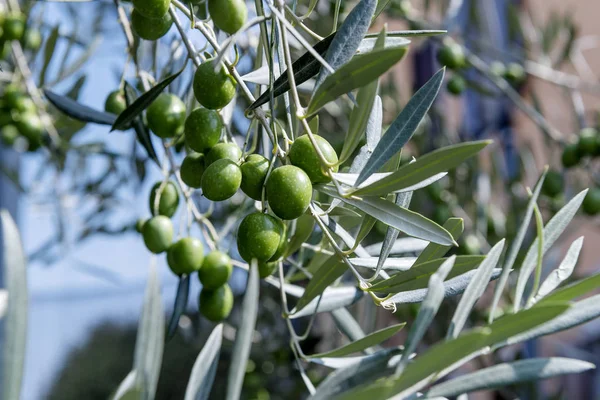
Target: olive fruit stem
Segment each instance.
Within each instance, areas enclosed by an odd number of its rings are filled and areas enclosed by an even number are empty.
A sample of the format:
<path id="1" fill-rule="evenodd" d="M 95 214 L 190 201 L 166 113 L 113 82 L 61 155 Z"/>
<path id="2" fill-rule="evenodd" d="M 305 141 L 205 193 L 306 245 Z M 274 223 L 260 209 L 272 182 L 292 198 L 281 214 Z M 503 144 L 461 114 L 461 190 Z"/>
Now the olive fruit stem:
<path id="1" fill-rule="evenodd" d="M 219 66 L 223 60 L 227 52 L 233 43 L 235 43 L 240 34 L 244 33 L 250 28 L 255 25 L 260 23 L 271 19 L 270 17 L 262 16 L 258 16 L 249 21 L 244 25 L 236 33 L 232 35 L 224 41 L 215 59 L 215 72 L 218 72 Z M 233 63 L 237 65 L 237 62 Z"/>
<path id="2" fill-rule="evenodd" d="M 197 68 L 200 64 L 200 60 L 194 47 L 189 38 L 185 32 L 182 26 L 176 11 L 175 7 L 171 4 L 169 8 L 169 12 L 178 31 L 188 51 L 188 56 L 193 62 Z"/>

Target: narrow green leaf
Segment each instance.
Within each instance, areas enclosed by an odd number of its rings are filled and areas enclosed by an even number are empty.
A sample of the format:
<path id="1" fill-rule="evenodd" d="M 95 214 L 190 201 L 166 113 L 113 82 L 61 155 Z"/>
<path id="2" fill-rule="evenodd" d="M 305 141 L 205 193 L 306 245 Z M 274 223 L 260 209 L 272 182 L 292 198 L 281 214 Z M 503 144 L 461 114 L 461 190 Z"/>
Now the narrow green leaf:
<path id="1" fill-rule="evenodd" d="M 2 321 L 3 331 L 0 336 L 3 340 L 2 344 L 2 367 L 3 375 L 1 380 L 3 399 L 17 399 L 21 398 L 22 379 L 23 375 L 27 334 L 28 310 L 27 264 L 19 232 L 16 224 L 7 210 L 1 208 L 0 215 L 3 261 L 3 280 L 7 296 L 6 311 Z"/>
<path id="2" fill-rule="evenodd" d="M 187 63 L 185 63 L 181 70 L 167 77 L 138 98 L 125 109 L 117 118 L 112 126 L 111 131 L 122 129 L 126 129 L 147 107 L 151 105 L 154 100 L 161 94 L 168 85 L 172 82 L 185 70 Z"/>
<path id="3" fill-rule="evenodd" d="M 572 199 L 560 210 L 556 213 L 543 230 L 543 243 L 542 256 L 546 253 L 566 228 L 575 215 L 586 195 L 588 190 L 586 189 L 581 192 Z M 528 280 L 531 274 L 537 265 L 538 255 L 538 238 L 531 245 L 520 269 L 515 291 L 514 304 L 515 312 L 521 307 L 521 301 Z"/>
<path id="4" fill-rule="evenodd" d="M 190 278 L 189 274 L 184 276 L 180 277 L 177 291 L 174 303 L 173 309 L 173 313 L 169 321 L 167 329 L 166 338 L 167 341 L 171 339 L 176 332 L 179 322 L 181 316 L 185 310 L 186 305 L 187 307 L 189 293 L 190 283 Z"/>
<path id="5" fill-rule="evenodd" d="M 447 259 L 440 258 L 417 265 L 406 271 L 396 274 L 385 280 L 379 282 L 369 288 L 370 291 L 377 292 L 397 292 L 425 288 L 430 276 L 436 272 Z M 463 274 L 476 268 L 485 258 L 485 256 L 457 256 L 451 273 L 450 278 Z"/>
<path id="6" fill-rule="evenodd" d="M 361 222 L 358 233 L 357 233 L 355 242 L 353 247 L 359 245 L 368 235 L 371 231 L 377 221 L 377 220 L 369 215 L 365 215 Z"/>
<path id="7" fill-rule="evenodd" d="M 310 301 L 307 305 L 297 312 L 287 317 L 290 319 L 294 319 L 319 313 L 334 311 L 338 309 L 350 306 L 356 303 L 364 296 L 365 292 L 354 286 L 341 286 L 337 287 L 329 287 L 324 290 L 321 295 Z"/>
<path id="8" fill-rule="evenodd" d="M 378 358 L 378 355 L 374 354 L 340 357 L 331 357 L 311 358 L 307 359 L 307 361 L 315 364 L 324 366 L 328 368 L 335 369 L 344 369 L 348 368 L 352 366 L 373 358 Z M 394 348 L 390 348 L 383 350 L 386 352 L 395 352 L 402 347 L 396 347 Z"/>
<path id="9" fill-rule="evenodd" d="M 463 328 L 473 307 L 483 294 L 491 278 L 493 272 L 499 260 L 504 248 L 504 239 L 496 244 L 488 253 L 486 257 L 478 267 L 474 276 L 467 287 L 458 305 L 451 321 L 449 329 L 447 333 L 447 338 L 456 338 Z"/>
<path id="10" fill-rule="evenodd" d="M 305 243 L 312 234 L 315 223 L 314 219 L 311 215 L 305 214 L 296 219 L 296 230 L 291 238 L 285 253 L 284 258 L 286 258 L 294 253 L 299 250 L 303 243 Z"/>
<path id="11" fill-rule="evenodd" d="M 318 86 L 309 104 L 307 114 L 309 115 L 313 114 L 326 104 L 340 96 L 362 86 L 366 85 L 375 80 L 403 58 L 407 50 L 406 46 L 393 48 L 389 47 L 381 50 L 375 50 L 369 53 L 358 55 L 353 58 L 324 80 L 322 84 Z"/>
<path id="12" fill-rule="evenodd" d="M 405 271 L 411 268 L 415 263 L 416 257 L 401 257 L 397 258 L 387 258 L 382 267 L 387 271 Z M 354 266 L 372 269 L 376 269 L 379 261 L 379 257 L 358 257 L 354 258 L 351 258 L 350 261 Z"/>
<path id="13" fill-rule="evenodd" d="M 338 30 L 324 58 L 327 63 L 336 71 L 343 65 L 347 63 L 355 54 L 371 23 L 377 4 L 377 0 L 361 0 L 350 12 Z M 316 87 L 320 86 L 329 75 L 330 73 L 327 69 L 322 68 L 316 83 Z"/>
<path id="14" fill-rule="evenodd" d="M 425 37 L 441 35 L 447 34 L 449 32 L 446 30 L 400 30 L 398 31 L 392 31 L 388 33 L 388 37 Z M 379 34 L 375 33 L 369 33 L 364 37 L 369 38 L 375 37 Z"/>
<path id="15" fill-rule="evenodd" d="M 44 62 L 40 72 L 39 79 L 39 87 L 43 87 L 46 81 L 47 72 L 53 56 L 55 53 L 56 46 L 59 36 L 60 25 L 58 25 L 53 28 L 46 41 L 44 48 L 44 53 L 43 58 Z"/>
<path id="16" fill-rule="evenodd" d="M 152 159 L 157 165 L 161 165 L 159 161 L 152 143 L 152 140 L 150 136 L 150 132 L 143 122 L 141 116 L 133 120 L 133 127 L 136 133 L 137 140 L 144 148 L 150 159 Z M 135 96 L 135 91 L 126 81 L 125 84 L 124 89 L 125 95 L 126 103 L 128 107 L 134 102 Z"/>
<path id="17" fill-rule="evenodd" d="M 419 183 L 440 173 L 445 172 L 456 167 L 469 158 L 475 155 L 484 148 L 492 141 L 485 141 L 467 142 L 442 148 L 427 154 L 419 158 L 414 162 L 405 165 L 401 167 L 395 172 L 367 186 L 362 186 L 352 193 L 358 195 L 371 195 L 384 196 L 389 193 L 394 192 Z"/>
<path id="18" fill-rule="evenodd" d="M 347 267 L 339 258 L 337 255 L 333 255 L 318 269 L 309 282 L 302 296 L 291 313 L 292 315 L 298 312 L 308 305 L 311 301 L 324 292 L 325 289 L 339 278 L 346 271 Z"/>
<path id="19" fill-rule="evenodd" d="M 213 330 L 203 347 L 193 366 L 187 386 L 184 400 L 204 400 L 208 399 L 215 378 L 222 342 L 222 338 L 223 324 L 218 324 Z"/>
<path id="20" fill-rule="evenodd" d="M 390 0 L 378 0 L 377 3 L 377 5 L 373 18 L 374 21 L 384 10 L 386 6 L 389 4 Z"/>
<path id="21" fill-rule="evenodd" d="M 452 246 L 445 246 L 434 243 L 430 243 L 420 254 L 414 264 L 414 266 L 443 257 Z M 463 232 L 464 228 L 464 222 L 462 218 L 449 218 L 443 226 L 452 236 L 455 241 L 459 239 Z"/>
<path id="22" fill-rule="evenodd" d="M 251 348 L 253 336 L 256 324 L 259 300 L 259 278 L 258 267 L 255 260 L 250 264 L 247 286 L 242 305 L 242 319 L 236 333 L 236 337 L 232 351 L 232 356 L 228 376 L 228 382 L 225 396 L 226 400 L 235 400 L 239 399 L 241 392 Z"/>
<path id="23" fill-rule="evenodd" d="M 360 325 L 352 315 L 346 308 L 339 308 L 331 312 L 331 316 L 332 316 L 338 329 L 351 341 L 356 341 L 361 339 L 366 336 Z M 369 348 L 364 352 L 369 353 Z"/>
<path id="24" fill-rule="evenodd" d="M 63 96 L 46 89 L 44 93 L 49 102 L 57 108 L 61 112 L 70 117 L 80 121 L 106 125 L 112 125 L 117 118 L 112 114 L 101 111 L 85 106 L 66 96 Z"/>
<path id="25" fill-rule="evenodd" d="M 529 306 L 539 301 L 550 294 L 564 281 L 570 277 L 576 264 L 583 244 L 584 237 L 582 236 L 572 243 L 567 252 L 559 267 L 552 271 L 542 284 L 531 304 Z"/>
<path id="26" fill-rule="evenodd" d="M 500 364 L 469 373 L 434 386 L 426 392 L 424 397 L 430 398 L 438 396 L 453 397 L 465 393 L 482 390 L 492 390 L 506 386 L 531 381 L 536 381 L 566 374 L 580 373 L 595 368 L 594 364 L 588 362 L 567 358 L 556 357 L 552 358 L 536 358 Z"/>
<path id="27" fill-rule="evenodd" d="M 389 160 L 397 153 L 399 152 L 412 136 L 418 125 L 430 108 L 438 93 L 444 78 L 444 68 L 435 74 L 427 83 L 416 92 L 399 115 L 386 132 L 360 174 L 356 184 L 359 185 L 365 181 L 370 175 L 376 172 Z"/>
<path id="28" fill-rule="evenodd" d="M 450 245 L 455 243 L 451 235 L 443 228 L 434 222 L 417 213 L 404 208 L 397 205 L 392 202 L 375 197 L 365 198 L 366 199 L 346 198 L 339 195 L 337 191 L 322 185 L 318 190 L 342 201 L 372 216 L 387 225 L 391 226 L 408 235 L 443 245 Z"/>
<path id="29" fill-rule="evenodd" d="M 496 285 L 492 302 L 490 309 L 488 323 L 492 322 L 494 317 L 495 311 L 497 307 L 508 279 L 511 270 L 517 257 L 532 217 L 535 206 L 548 170 L 546 167 L 543 173 L 538 180 L 526 208 L 521 225 L 511 245 L 504 263 L 502 273 L 498 283 Z"/>
<path id="30" fill-rule="evenodd" d="M 424 240 L 409 237 L 403 238 L 397 239 L 392 248 L 390 254 L 393 255 L 404 254 L 419 253 L 424 250 L 427 246 L 429 242 Z M 382 243 L 380 242 L 365 247 L 365 249 L 370 256 L 374 256 L 378 257 L 382 247 Z"/>
<path id="31" fill-rule="evenodd" d="M 144 400 L 144 394 L 143 389 L 138 386 L 137 383 L 140 379 L 138 376 L 137 371 L 131 370 L 125 378 L 119 385 L 115 392 L 111 397 L 112 400 Z"/>
<path id="32" fill-rule="evenodd" d="M 313 355 L 309 358 L 336 357 L 342 357 L 354 353 L 362 351 L 371 347 L 382 343 L 387 340 L 401 330 L 407 323 L 401 323 L 379 330 L 368 335 L 363 338 L 348 344 L 337 349 L 326 352 Z"/>
<path id="33" fill-rule="evenodd" d="M 156 266 L 151 265 L 149 274 L 140 321 L 138 327 L 134 357 L 134 370 L 139 371 L 138 378 L 139 387 L 144 388 L 145 398 L 150 400 L 154 399 L 159 376 L 163 353 L 165 329 L 164 330 L 165 321 L 162 302 L 160 292 L 160 286 Z"/>
<path id="34" fill-rule="evenodd" d="M 600 273 L 575 282 L 557 290 L 547 296 L 540 301 L 540 305 L 547 302 L 564 301 L 570 301 L 590 293 L 600 287 Z"/>

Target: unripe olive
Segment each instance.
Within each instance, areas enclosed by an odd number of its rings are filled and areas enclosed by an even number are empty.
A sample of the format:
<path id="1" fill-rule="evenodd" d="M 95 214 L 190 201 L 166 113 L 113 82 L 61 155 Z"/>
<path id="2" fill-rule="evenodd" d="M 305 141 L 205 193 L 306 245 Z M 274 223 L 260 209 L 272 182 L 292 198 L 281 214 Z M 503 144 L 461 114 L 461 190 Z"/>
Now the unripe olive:
<path id="1" fill-rule="evenodd" d="M 193 88 L 195 96 L 200 104 L 209 109 L 221 109 L 231 102 L 235 95 L 236 89 L 236 84 L 230 74 L 223 66 L 220 65 L 216 73 L 215 70 L 214 59 L 209 59 L 200 65 L 196 70 L 193 83 Z"/>
<path id="2" fill-rule="evenodd" d="M 25 30 L 25 17 L 21 14 L 11 14 L 6 16 L 2 25 L 3 35 L 2 39 L 9 41 L 14 40 L 21 40 L 24 34 Z"/>
<path id="3" fill-rule="evenodd" d="M 127 108 L 126 101 L 124 94 L 121 90 L 115 90 L 108 95 L 105 102 L 105 110 L 106 112 L 118 115 L 120 114 Z"/>
<path id="4" fill-rule="evenodd" d="M 29 97 L 25 96 L 22 96 L 15 100 L 14 109 L 20 113 L 31 113 L 36 114 L 37 110 L 37 108 L 33 100 Z"/>
<path id="5" fill-rule="evenodd" d="M 142 232 L 145 245 L 152 252 L 156 254 L 161 253 L 169 248 L 173 239 L 173 227 L 170 219 L 165 216 L 157 216 L 150 219 L 144 224 Z"/>
<path id="6" fill-rule="evenodd" d="M 133 0 L 132 2 L 135 10 L 147 18 L 158 19 L 162 17 L 167 14 L 170 4 L 170 0 Z"/>
<path id="7" fill-rule="evenodd" d="M 302 169 L 292 165 L 286 165 L 272 170 L 266 185 L 266 192 L 269 205 L 275 214 L 279 217 L 285 220 L 291 220 L 299 217 L 306 211 L 310 203 L 312 196 L 312 185 L 308 176 Z"/>
<path id="8" fill-rule="evenodd" d="M 526 75 L 523 66 L 517 63 L 508 63 L 505 73 L 505 79 L 511 83 L 515 85 L 519 84 L 525 79 Z"/>
<path id="9" fill-rule="evenodd" d="M 582 204 L 582 208 L 585 213 L 589 215 L 595 215 L 600 213 L 600 188 L 590 188 L 584 199 Z"/>
<path id="10" fill-rule="evenodd" d="M 143 227 L 147 220 L 141 218 L 136 221 L 135 228 L 138 233 L 142 233 L 143 231 Z"/>
<path id="11" fill-rule="evenodd" d="M 8 146 L 12 146 L 15 142 L 19 135 L 19 132 L 17 128 L 13 125 L 6 125 L 1 128 L 0 133 L 0 138 L 5 145 Z"/>
<path id="12" fill-rule="evenodd" d="M 216 161 L 222 159 L 228 159 L 236 163 L 240 160 L 242 156 L 242 152 L 240 148 L 234 143 L 219 143 L 212 148 L 207 154 L 205 159 L 205 163 L 207 167 Z"/>
<path id="13" fill-rule="evenodd" d="M 187 237 L 179 240 L 173 244 L 168 249 L 168 257 L 167 257 L 169 268 L 177 275 L 190 274 L 199 270 L 202 266 L 204 258 L 204 251 L 202 243 L 198 238 Z"/>
<path id="14" fill-rule="evenodd" d="M 454 42 L 447 42 L 442 45 L 437 54 L 437 58 L 440 64 L 444 65 L 450 69 L 460 69 L 466 67 L 466 59 L 463 51 L 462 46 Z"/>
<path id="15" fill-rule="evenodd" d="M 182 132 L 186 114 L 186 108 L 184 103 L 175 94 L 162 93 L 147 109 L 147 113 L 148 127 L 158 136 L 162 138 L 171 138 Z"/>
<path id="16" fill-rule="evenodd" d="M 582 129 L 579 135 L 577 146 L 580 156 L 592 156 L 596 155 L 599 150 L 600 144 L 600 136 L 597 130 L 593 128 L 586 128 Z"/>
<path id="17" fill-rule="evenodd" d="M 207 167 L 202 177 L 201 185 L 204 196 L 208 199 L 214 201 L 220 201 L 228 199 L 234 195 L 240 186 L 242 178 L 242 174 L 239 166 L 234 162 L 228 159 L 221 159 L 216 161 Z"/>
<path id="18" fill-rule="evenodd" d="M 215 322 L 219 322 L 228 317 L 233 307 L 233 294 L 228 284 L 225 285 L 221 286 L 215 290 L 202 289 L 199 298 L 199 308 L 202 315 L 209 320 Z"/>
<path id="19" fill-rule="evenodd" d="M 567 145 L 566 145 L 563 151 L 561 158 L 562 164 L 564 168 L 570 168 L 576 166 L 580 161 L 580 152 L 578 144 L 572 143 Z"/>
<path id="20" fill-rule="evenodd" d="M 332 179 L 323 171 L 320 159 L 308 135 L 303 135 L 296 139 L 290 148 L 289 155 L 291 163 L 300 168 L 309 176 L 310 180 L 313 184 L 329 182 Z M 314 139 L 325 159 L 328 163 L 333 164 L 338 163 L 338 157 L 335 151 L 328 141 L 322 137 L 317 135 L 313 135 Z M 338 172 L 338 165 L 331 168 L 333 172 Z"/>
<path id="21" fill-rule="evenodd" d="M 277 269 L 278 263 L 276 262 L 259 262 L 258 265 L 259 275 L 261 279 L 267 278 L 267 277 L 272 275 L 275 271 Z"/>
<path id="22" fill-rule="evenodd" d="M 41 144 L 42 138 L 44 131 L 44 127 L 42 122 L 37 113 L 28 112 L 26 113 L 20 114 L 18 120 L 15 121 L 17 127 L 21 135 L 28 139 L 29 142 L 34 143 Z"/>
<path id="23" fill-rule="evenodd" d="M 210 15 L 213 21 L 218 28 L 230 34 L 234 34 L 245 24 L 247 17 L 247 8 L 244 0 L 208 0 L 208 7 Z"/>
<path id="24" fill-rule="evenodd" d="M 42 41 L 42 37 L 39 30 L 32 28 L 28 28 L 25 32 L 22 41 L 24 48 L 30 50 L 37 50 L 40 48 Z"/>
<path id="25" fill-rule="evenodd" d="M 232 265 L 231 260 L 228 255 L 216 250 L 209 253 L 204 260 L 202 267 L 198 272 L 199 279 L 205 289 L 214 290 L 227 283 L 232 272 Z"/>
<path id="26" fill-rule="evenodd" d="M 216 111 L 203 108 L 195 108 L 186 119 L 184 128 L 186 144 L 195 151 L 202 152 L 211 148 L 217 144 L 221 136 L 223 125 L 220 116 Z"/>
<path id="27" fill-rule="evenodd" d="M 563 179 L 562 175 L 558 172 L 553 170 L 549 170 L 547 174 L 543 183 L 541 191 L 548 197 L 555 197 L 563 192 Z"/>
<path id="28" fill-rule="evenodd" d="M 170 217 L 174 215 L 178 207 L 179 201 L 179 194 L 176 186 L 172 181 L 168 181 L 160 194 L 158 210 L 158 214 Z M 156 215 L 155 210 L 155 203 L 156 195 L 161 184 L 161 182 L 157 182 L 151 190 L 149 201 L 149 206 L 150 212 L 154 215 Z"/>
<path id="29" fill-rule="evenodd" d="M 262 191 L 268 170 L 269 166 L 269 160 L 258 154 L 250 154 L 240 166 L 242 177 L 241 188 L 244 193 L 254 200 L 261 200 L 262 195 Z"/>
<path id="30" fill-rule="evenodd" d="M 238 250 L 242 258 L 250 264 L 253 258 L 259 261 L 267 261 L 273 257 L 278 251 L 281 241 L 281 237 L 283 233 L 283 223 L 275 217 L 258 212 L 256 212 L 245 217 L 241 223 L 238 230 L 237 240 Z"/>
<path id="31" fill-rule="evenodd" d="M 453 75 L 449 80 L 447 84 L 447 88 L 448 92 L 454 95 L 459 95 L 463 93 L 466 88 L 466 81 L 459 75 Z"/>
<path id="32" fill-rule="evenodd" d="M 168 13 L 164 14 L 162 17 L 154 19 L 146 17 L 135 9 L 131 13 L 131 26 L 133 30 L 140 38 L 151 41 L 157 40 L 165 35 L 171 27 L 173 23 L 172 16 Z"/>
<path id="33" fill-rule="evenodd" d="M 202 177 L 205 169 L 204 155 L 200 153 L 193 153 L 186 156 L 183 161 L 180 168 L 180 172 L 181 178 L 186 185 L 193 188 L 201 188 Z"/>

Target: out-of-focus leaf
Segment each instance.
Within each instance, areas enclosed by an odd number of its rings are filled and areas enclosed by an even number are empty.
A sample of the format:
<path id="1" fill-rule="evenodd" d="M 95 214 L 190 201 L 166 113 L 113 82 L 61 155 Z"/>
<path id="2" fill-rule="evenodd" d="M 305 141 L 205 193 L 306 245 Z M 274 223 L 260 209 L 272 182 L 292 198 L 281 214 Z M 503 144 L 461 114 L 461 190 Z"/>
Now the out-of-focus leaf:
<path id="1" fill-rule="evenodd" d="M 548 295 L 564 281 L 570 277 L 577 262 L 583 243 L 584 237 L 582 236 L 572 243 L 559 267 L 550 273 L 540 287 L 530 306 L 534 303 L 539 301 L 543 298 Z"/>
<path id="2" fill-rule="evenodd" d="M 299 250 L 302 244 L 306 242 L 312 233 L 315 223 L 314 219 L 311 215 L 305 214 L 296 219 L 296 229 L 290 241 L 286 250 L 284 258 L 286 258 L 292 254 Z"/>
<path id="3" fill-rule="evenodd" d="M 215 377 L 222 343 L 222 338 L 223 324 L 218 324 L 213 330 L 203 347 L 194 364 L 187 386 L 184 400 L 203 400 L 208 399 Z"/>
<path id="4" fill-rule="evenodd" d="M 181 316 L 184 312 L 188 302 L 189 289 L 190 285 L 190 278 L 189 274 L 184 276 L 180 278 L 177 291 L 173 308 L 173 313 L 170 320 L 168 324 L 166 338 L 167 341 L 171 339 L 176 332 L 179 321 Z"/>
<path id="5" fill-rule="evenodd" d="M 399 206 L 392 202 L 375 197 L 366 198 L 361 200 L 353 198 L 345 198 L 339 195 L 337 191 L 326 187 L 319 187 L 318 190 L 357 208 L 366 213 L 374 217 L 385 224 L 391 226 L 408 235 L 426 240 L 432 242 L 445 245 L 450 245 L 455 243 L 451 235 L 443 228 L 436 223 L 422 216 L 422 215 Z"/>
<path id="6" fill-rule="evenodd" d="M 387 271 L 393 270 L 398 271 L 405 271 L 411 268 L 415 263 L 416 257 L 403 257 L 399 258 L 387 258 L 382 267 Z M 365 258 L 351 258 L 350 261 L 354 266 L 362 267 L 372 269 L 376 269 L 378 264 L 379 257 L 367 257 Z"/>
<path id="7" fill-rule="evenodd" d="M 361 339 L 366 336 L 359 324 L 349 311 L 345 308 L 339 308 L 330 312 L 338 328 L 348 339 L 352 341 L 356 341 Z M 366 352 L 369 353 L 368 349 Z"/>
<path id="8" fill-rule="evenodd" d="M 2 321 L 3 331 L 1 336 L 3 340 L 1 344 L 2 348 L 2 391 L 4 399 L 21 399 L 21 391 L 27 334 L 28 306 L 27 270 L 26 260 L 17 226 L 7 210 L 1 208 L 0 213 L 2 248 L 3 261 L 2 259 L 4 284 L 6 289 L 7 299 L 5 315 Z"/>
<path id="9" fill-rule="evenodd" d="M 401 254 L 418 253 L 422 251 L 427 247 L 428 243 L 427 241 L 421 239 L 411 238 L 401 238 L 396 240 L 389 254 Z M 365 249 L 370 256 L 378 256 L 381 251 L 382 242 L 367 246 L 366 245 Z"/>
<path id="10" fill-rule="evenodd" d="M 350 12 L 338 30 L 328 49 L 324 59 L 335 71 L 348 62 L 355 54 L 371 23 L 377 4 L 377 0 L 361 0 Z M 317 79 L 316 87 L 320 86 L 331 72 L 323 67 Z"/>
<path id="11" fill-rule="evenodd" d="M 88 122 L 105 125 L 112 125 L 116 118 L 114 115 L 85 106 L 68 97 L 60 95 L 46 89 L 44 93 L 47 99 L 60 111 L 70 117 L 84 122 Z"/>
<path id="12" fill-rule="evenodd" d="M 160 165 L 158 158 L 151 140 L 150 133 L 140 117 L 134 119 L 132 125 L 135 131 L 138 142 L 143 146 L 146 151 L 147 155 L 158 165 Z M 135 96 L 135 91 L 126 81 L 124 88 L 126 103 L 128 107 L 134 102 Z"/>
<path id="13" fill-rule="evenodd" d="M 463 143 L 442 148 L 427 154 L 419 158 L 414 162 L 405 165 L 401 167 L 395 172 L 367 186 L 362 187 L 356 190 L 353 194 L 358 195 L 371 195 L 384 196 L 389 193 L 394 192 L 419 183 L 440 173 L 446 172 L 451 169 L 459 165 L 468 158 L 474 156 L 492 141 L 480 141 Z"/>
<path id="14" fill-rule="evenodd" d="M 373 18 L 373 20 L 377 18 L 389 3 L 391 1 L 389 0 L 379 0 L 377 1 L 377 5 Z"/>
<path id="15" fill-rule="evenodd" d="M 128 127 L 147 107 L 151 105 L 154 100 L 161 94 L 168 85 L 172 82 L 185 70 L 187 63 L 185 63 L 182 69 L 164 79 L 152 88 L 138 98 L 129 105 L 127 107 L 117 118 L 112 126 L 111 131 L 115 130 L 124 129 Z"/>
<path id="16" fill-rule="evenodd" d="M 571 221 L 579 208 L 589 190 L 585 189 L 568 202 L 563 208 L 556 213 L 543 230 L 543 243 L 542 256 L 543 256 L 563 232 Z M 537 264 L 538 254 L 538 238 L 531 245 L 520 269 L 515 291 L 514 306 L 514 311 L 520 310 L 522 297 L 528 280 L 530 276 Z"/>
<path id="17" fill-rule="evenodd" d="M 489 283 L 494 270 L 499 260 L 504 248 L 504 239 L 496 244 L 488 253 L 485 259 L 481 263 L 477 269 L 473 278 L 467 287 L 458 305 L 451 321 L 449 329 L 447 334 L 447 338 L 456 338 L 463 328 L 471 311 L 475 304 L 483 294 L 486 288 Z"/>
<path id="18" fill-rule="evenodd" d="M 289 316 L 290 319 L 294 319 L 307 316 L 318 313 L 334 311 L 341 308 L 350 306 L 356 303 L 364 296 L 364 292 L 358 288 L 353 286 L 342 286 L 340 287 L 328 287 L 323 291 L 322 295 L 310 301 L 305 307 Z"/>
<path id="19" fill-rule="evenodd" d="M 368 355 L 351 356 L 341 357 L 312 357 L 307 360 L 312 363 L 324 366 L 329 368 L 336 369 L 344 369 L 373 358 L 378 358 L 378 355 L 374 354 Z M 396 352 L 399 348 L 389 348 L 382 351 L 392 353 Z"/>
<path id="20" fill-rule="evenodd" d="M 44 48 L 44 62 L 40 72 L 39 79 L 39 87 L 43 87 L 46 81 L 47 71 L 53 56 L 55 53 L 56 46 L 59 36 L 60 25 L 58 25 L 53 28 L 46 41 Z"/>
<path id="21" fill-rule="evenodd" d="M 242 305 L 242 319 L 236 333 L 236 337 L 232 351 L 232 356 L 228 376 L 228 381 L 225 400 L 238 400 L 242 390 L 242 386 L 250 353 L 257 316 L 259 300 L 259 276 L 258 267 L 255 261 L 253 261 L 250 268 L 246 290 Z"/>
<path id="22" fill-rule="evenodd" d="M 393 325 L 377 331 L 370 334 L 361 339 L 348 344 L 337 349 L 326 352 L 313 355 L 309 358 L 336 357 L 342 357 L 354 353 L 359 352 L 371 347 L 382 343 L 400 331 L 406 324 L 406 323 Z"/>
<path id="23" fill-rule="evenodd" d="M 534 208 L 536 204 L 544 181 L 547 173 L 548 169 L 546 168 L 535 186 L 530 199 L 527 205 L 525 213 L 523 217 L 521 225 L 511 245 L 504 263 L 501 276 L 495 288 L 491 308 L 490 306 L 489 318 L 488 322 L 491 323 L 494 317 L 495 311 L 509 276 L 511 270 L 517 257 L 532 217 Z"/>
<path id="24" fill-rule="evenodd" d="M 136 371 L 130 371 L 123 381 L 122 381 L 112 397 L 110 398 L 113 400 L 144 400 L 144 393 L 142 388 L 138 386 L 137 382 L 140 380 Z"/>
<path id="25" fill-rule="evenodd" d="M 311 301 L 324 292 L 324 290 L 342 275 L 346 271 L 347 267 L 338 255 L 333 255 L 318 269 L 309 282 L 305 290 L 303 295 L 299 300 L 294 309 L 291 313 L 292 315 L 298 312 L 308 305 Z"/>
<path id="26" fill-rule="evenodd" d="M 570 301 L 587 294 L 600 287 L 600 274 L 596 274 L 566 286 L 555 291 L 544 298 L 540 302 L 540 304 L 545 304 L 546 302 L 565 301 Z"/>
<path id="27" fill-rule="evenodd" d="M 356 184 L 359 185 L 365 181 L 370 175 L 376 172 L 389 160 L 397 153 L 399 152 L 412 136 L 418 125 L 430 108 L 438 93 L 444 78 L 444 68 L 435 74 L 426 84 L 417 91 L 383 136 L 378 145 L 360 174 Z"/>
<path id="28" fill-rule="evenodd" d="M 396 190 L 389 192 L 392 193 L 399 193 L 410 192 L 424 188 L 434 183 L 447 176 L 447 173 L 439 173 L 415 184 Z M 358 177 L 358 173 L 333 173 L 334 177 L 341 183 L 351 186 L 354 186 Z M 393 174 L 394 173 L 389 172 L 387 173 L 378 173 L 374 174 L 362 184 L 360 186 L 361 188 Z"/>
<path id="29" fill-rule="evenodd" d="M 156 267 L 151 265 L 149 275 L 141 317 L 138 328 L 134 358 L 134 370 L 139 371 L 138 378 L 138 385 L 144 389 L 145 397 L 150 400 L 154 399 L 160 371 L 163 353 L 165 329 L 164 330 L 165 321 L 163 307 L 160 292 L 160 286 Z"/>
<path id="30" fill-rule="evenodd" d="M 56 79 L 56 83 L 60 82 L 80 70 L 82 66 L 86 63 L 95 52 L 102 41 L 100 37 L 95 37 L 92 41 L 86 48 L 83 54 L 80 55 L 77 59 L 70 63 L 68 67 L 64 69 Z"/>
<path id="31" fill-rule="evenodd" d="M 433 260 L 443 257 L 452 246 L 445 246 L 434 243 L 430 243 L 420 254 L 414 264 L 415 266 Z M 456 242 L 462 234 L 464 227 L 464 222 L 462 218 L 449 218 L 443 226 L 452 236 Z"/>
<path id="32" fill-rule="evenodd" d="M 322 107 L 329 102 L 334 100 L 341 95 L 368 84 L 375 80 L 403 58 L 407 50 L 406 47 L 391 47 L 355 56 L 352 60 L 345 64 L 328 77 L 319 85 L 310 101 L 307 112 L 308 115 L 314 114 Z"/>
<path id="33" fill-rule="evenodd" d="M 595 368 L 594 364 L 588 362 L 566 358 L 557 357 L 553 358 L 536 358 L 500 364 L 467 374 L 441 383 L 434 386 L 425 393 L 425 397 L 445 396 L 452 397 L 465 393 L 482 390 L 492 390 L 506 386 L 534 380 L 536 381 L 566 374 L 580 373 Z"/>

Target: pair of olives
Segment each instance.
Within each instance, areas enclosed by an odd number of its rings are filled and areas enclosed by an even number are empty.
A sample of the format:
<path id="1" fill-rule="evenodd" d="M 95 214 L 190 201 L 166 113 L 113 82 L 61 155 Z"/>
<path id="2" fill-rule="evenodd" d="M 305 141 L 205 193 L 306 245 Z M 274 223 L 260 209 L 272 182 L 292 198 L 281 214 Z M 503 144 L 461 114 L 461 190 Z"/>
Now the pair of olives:
<path id="1" fill-rule="evenodd" d="M 561 159 L 564 168 L 570 168 L 579 164 L 582 158 L 587 157 L 592 157 L 592 158 L 600 156 L 600 134 L 596 128 L 585 128 L 580 131 L 578 136 L 577 141 L 566 145 L 563 151 Z"/>
<path id="2" fill-rule="evenodd" d="M 27 143 L 27 149 L 31 151 L 38 149 L 42 145 L 44 133 L 44 127 L 36 106 L 32 99 L 28 96 L 24 94 L 20 87 L 14 84 L 10 84 L 5 87 L 0 104 L 0 137 L 4 144 L 8 146 L 13 146 L 19 137 L 24 138 Z"/>
<path id="3" fill-rule="evenodd" d="M 133 10 L 131 16 L 131 26 L 133 30 L 140 38 L 151 41 L 159 39 L 167 33 L 173 24 L 172 16 L 168 13 L 171 2 L 170 0 L 133 0 Z"/>

